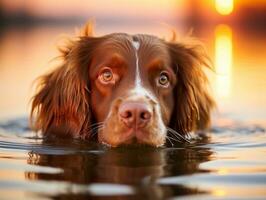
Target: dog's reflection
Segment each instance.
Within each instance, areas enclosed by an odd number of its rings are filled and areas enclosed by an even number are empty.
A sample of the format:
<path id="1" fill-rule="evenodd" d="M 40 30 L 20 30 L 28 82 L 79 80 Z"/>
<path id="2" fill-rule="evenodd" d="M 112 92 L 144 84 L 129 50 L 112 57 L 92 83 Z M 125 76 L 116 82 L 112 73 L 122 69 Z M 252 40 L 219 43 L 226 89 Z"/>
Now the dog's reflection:
<path id="1" fill-rule="evenodd" d="M 199 167 L 199 164 L 209 160 L 212 153 L 209 148 L 186 148 L 182 147 L 176 148 L 165 148 L 158 149 L 147 147 L 139 148 L 131 147 L 111 149 L 96 148 L 96 150 L 88 150 L 78 147 L 73 148 L 75 151 L 70 150 L 66 152 L 65 147 L 71 148 L 76 145 L 65 143 L 60 152 L 46 151 L 39 151 L 35 150 L 29 153 L 28 164 L 42 166 L 47 166 L 62 169 L 62 173 L 46 173 L 29 171 L 25 173 L 25 178 L 32 180 L 46 180 L 65 181 L 69 183 L 83 184 L 98 183 L 113 183 L 133 185 L 138 191 L 136 195 L 146 196 L 150 198 L 158 199 L 176 195 L 176 191 L 180 194 L 190 194 L 203 192 L 181 186 L 176 188 L 161 186 L 156 183 L 156 179 L 165 176 L 176 176 L 195 173 L 202 171 Z"/>

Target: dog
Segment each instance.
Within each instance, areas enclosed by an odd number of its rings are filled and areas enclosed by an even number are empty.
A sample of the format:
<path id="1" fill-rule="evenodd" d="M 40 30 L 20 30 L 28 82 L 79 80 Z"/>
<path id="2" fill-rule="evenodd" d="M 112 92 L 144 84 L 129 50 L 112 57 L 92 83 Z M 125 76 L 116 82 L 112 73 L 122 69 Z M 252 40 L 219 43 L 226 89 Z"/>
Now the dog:
<path id="1" fill-rule="evenodd" d="M 38 89 L 32 100 L 31 118 L 33 130 L 40 131 L 47 137 L 58 137 L 91 139 L 96 133 L 99 142 L 114 147 L 126 144 L 138 143 L 158 147 L 164 145 L 167 140 L 174 141 L 179 140 L 189 133 L 206 130 L 209 126 L 211 112 L 215 105 L 214 101 L 208 90 L 208 80 L 204 70 L 210 68 L 209 59 L 200 43 L 189 41 L 167 41 L 151 35 L 141 34 L 132 35 L 124 33 L 114 33 L 98 37 L 92 35 L 92 24 L 88 23 L 82 30 L 80 36 L 66 42 L 65 46 L 60 48 L 62 63 L 58 68 L 40 78 Z"/>

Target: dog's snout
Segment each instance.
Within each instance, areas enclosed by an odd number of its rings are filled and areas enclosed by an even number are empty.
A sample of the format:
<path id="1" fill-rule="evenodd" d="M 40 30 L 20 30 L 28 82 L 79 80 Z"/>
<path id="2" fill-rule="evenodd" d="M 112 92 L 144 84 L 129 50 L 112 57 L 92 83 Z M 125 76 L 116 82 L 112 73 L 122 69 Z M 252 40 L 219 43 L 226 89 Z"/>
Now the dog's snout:
<path id="1" fill-rule="evenodd" d="M 123 123 L 125 123 L 128 127 L 133 128 L 133 127 L 138 128 L 140 128 L 146 126 L 150 120 L 152 116 L 151 110 L 150 112 L 147 104 L 138 102 L 126 102 L 120 105 L 118 112 L 119 116 Z"/>

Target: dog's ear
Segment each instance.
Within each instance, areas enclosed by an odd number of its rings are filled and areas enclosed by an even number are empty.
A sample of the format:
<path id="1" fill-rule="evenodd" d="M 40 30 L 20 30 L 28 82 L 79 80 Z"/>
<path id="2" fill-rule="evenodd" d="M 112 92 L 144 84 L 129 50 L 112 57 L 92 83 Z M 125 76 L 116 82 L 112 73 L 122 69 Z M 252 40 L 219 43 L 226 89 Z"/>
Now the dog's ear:
<path id="1" fill-rule="evenodd" d="M 187 42 L 180 43 L 176 42 L 168 42 L 169 51 L 171 56 L 172 65 L 176 73 L 177 79 L 177 84 L 174 90 L 175 100 L 175 109 L 172 116 L 170 126 L 177 131 L 181 133 L 185 134 L 192 131 L 198 130 L 202 130 L 206 129 L 209 125 L 210 119 L 210 113 L 215 104 L 214 100 L 212 98 L 209 93 L 207 85 L 208 85 L 208 80 L 204 72 L 205 68 L 210 68 L 209 59 L 200 43 L 195 41 L 191 41 Z"/>
<path id="2" fill-rule="evenodd" d="M 87 24 L 82 33 L 82 35 L 74 40 L 69 40 L 64 47 L 60 48 L 61 56 L 63 62 L 61 66 L 50 73 L 41 77 L 40 77 L 36 94 L 32 99 L 31 122 L 33 128 L 38 131 L 38 130 L 42 131 L 45 135 L 51 134 L 60 135 L 62 136 L 71 135 L 75 137 L 88 137 L 88 131 L 91 121 L 91 116 L 89 104 L 89 87 L 88 72 L 93 50 L 94 49 L 98 39 L 90 36 L 91 28 L 89 24 Z"/>

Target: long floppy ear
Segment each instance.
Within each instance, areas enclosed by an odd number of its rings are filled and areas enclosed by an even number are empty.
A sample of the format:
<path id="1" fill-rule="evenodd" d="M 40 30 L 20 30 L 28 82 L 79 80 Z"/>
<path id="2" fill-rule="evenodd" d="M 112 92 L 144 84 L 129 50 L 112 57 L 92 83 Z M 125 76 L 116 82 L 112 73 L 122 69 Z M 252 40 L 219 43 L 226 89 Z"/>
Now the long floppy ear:
<path id="1" fill-rule="evenodd" d="M 204 68 L 210 68 L 209 59 L 200 43 L 195 41 L 190 41 L 181 43 L 173 42 L 168 43 L 169 51 L 171 56 L 172 64 L 176 72 L 177 80 L 177 84 L 174 92 L 175 96 L 175 109 L 172 117 L 170 126 L 177 131 L 181 133 L 185 134 L 192 131 L 201 130 L 208 128 L 210 120 L 210 112 L 215 107 L 215 103 L 209 93 L 207 85 L 208 85 L 208 80 L 204 72 Z"/>
<path id="2" fill-rule="evenodd" d="M 46 135 L 64 136 L 69 135 L 76 137 L 87 137 L 90 124 L 91 117 L 89 103 L 89 91 L 88 70 L 91 58 L 91 55 L 97 39 L 91 36 L 91 25 L 90 23 L 85 26 L 81 34 L 83 34 L 75 40 L 69 40 L 64 47 L 59 49 L 61 53 L 61 58 L 63 59 L 63 63 L 61 66 L 50 73 L 41 77 L 38 86 L 38 91 L 32 100 L 31 121 L 32 127 L 37 131 L 41 131 Z"/>

